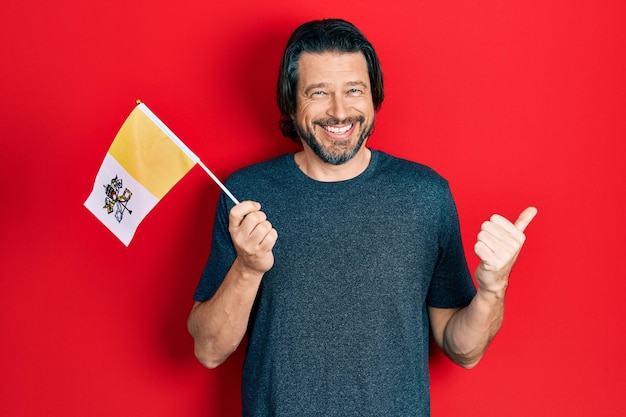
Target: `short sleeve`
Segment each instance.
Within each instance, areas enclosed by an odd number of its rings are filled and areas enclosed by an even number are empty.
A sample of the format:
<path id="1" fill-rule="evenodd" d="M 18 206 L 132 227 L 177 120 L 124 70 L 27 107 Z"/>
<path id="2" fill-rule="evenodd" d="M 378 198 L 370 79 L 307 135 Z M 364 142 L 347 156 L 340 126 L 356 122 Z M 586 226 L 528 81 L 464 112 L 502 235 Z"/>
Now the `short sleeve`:
<path id="1" fill-rule="evenodd" d="M 455 308 L 467 306 L 476 294 L 476 289 L 470 273 L 465 256 L 460 232 L 460 228 L 457 210 L 451 193 L 447 185 L 442 201 L 439 221 L 438 244 L 438 258 L 427 296 L 427 304 L 432 307 L 441 308 Z"/>

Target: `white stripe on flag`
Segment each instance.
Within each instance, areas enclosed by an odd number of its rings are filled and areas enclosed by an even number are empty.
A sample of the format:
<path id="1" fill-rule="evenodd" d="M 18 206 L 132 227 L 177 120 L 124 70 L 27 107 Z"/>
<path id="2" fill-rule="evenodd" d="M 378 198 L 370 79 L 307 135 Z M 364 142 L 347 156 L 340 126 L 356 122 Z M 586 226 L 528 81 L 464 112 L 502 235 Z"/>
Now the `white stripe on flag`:
<path id="1" fill-rule="evenodd" d="M 112 233 L 114 233 L 127 247 L 132 239 L 138 226 L 147 214 L 152 210 L 159 200 L 132 177 L 108 152 L 96 177 L 93 190 L 84 204 Z M 127 201 L 119 201 L 115 202 L 107 201 L 107 186 L 111 186 L 110 191 L 114 191 L 119 196 L 123 196 L 125 189 L 127 198 L 131 194 Z M 122 183 L 111 184 L 116 179 Z M 107 211 L 107 204 L 112 211 Z"/>

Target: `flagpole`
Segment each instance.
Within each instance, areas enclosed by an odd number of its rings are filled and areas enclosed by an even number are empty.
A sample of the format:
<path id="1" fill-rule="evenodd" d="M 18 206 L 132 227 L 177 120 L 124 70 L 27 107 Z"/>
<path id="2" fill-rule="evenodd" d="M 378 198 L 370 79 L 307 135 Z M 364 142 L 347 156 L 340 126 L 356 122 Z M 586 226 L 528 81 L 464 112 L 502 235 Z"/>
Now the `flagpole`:
<path id="1" fill-rule="evenodd" d="M 201 160 L 198 160 L 198 164 L 213 180 L 224 192 L 236 205 L 240 203 L 234 196 L 226 187 L 204 164 Z"/>

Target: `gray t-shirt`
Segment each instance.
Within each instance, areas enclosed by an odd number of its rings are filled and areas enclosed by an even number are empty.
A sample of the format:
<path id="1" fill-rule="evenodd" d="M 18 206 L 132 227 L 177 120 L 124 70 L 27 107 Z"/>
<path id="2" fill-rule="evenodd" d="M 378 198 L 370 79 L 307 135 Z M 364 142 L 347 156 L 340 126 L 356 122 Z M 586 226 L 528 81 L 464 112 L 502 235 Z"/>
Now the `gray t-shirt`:
<path id="1" fill-rule="evenodd" d="M 242 385 L 243 416 L 342 416 L 428 416 L 430 407 L 428 364 L 429 330 L 427 307 L 452 308 L 468 305 L 476 292 L 463 252 L 456 209 L 447 182 L 430 168 L 373 150 L 368 169 L 354 179 L 337 182 L 319 182 L 308 177 L 299 170 L 292 155 L 286 155 L 237 171 L 225 184 L 241 200 L 257 200 L 279 235 L 274 249 L 275 265 L 264 276 L 250 319 Z M 194 296 L 198 302 L 213 296 L 236 256 L 228 231 L 228 213 L 234 204 L 223 194 L 218 204 L 210 256 Z"/>

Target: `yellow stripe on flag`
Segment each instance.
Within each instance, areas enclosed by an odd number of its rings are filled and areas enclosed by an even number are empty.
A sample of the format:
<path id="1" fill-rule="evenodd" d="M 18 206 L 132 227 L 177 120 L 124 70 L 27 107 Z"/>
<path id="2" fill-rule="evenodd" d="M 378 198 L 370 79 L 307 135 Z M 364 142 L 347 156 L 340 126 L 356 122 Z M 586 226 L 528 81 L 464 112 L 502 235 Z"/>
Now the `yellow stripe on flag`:
<path id="1" fill-rule="evenodd" d="M 126 170 L 132 176 L 157 198 L 161 199 L 196 163 L 159 127 L 138 107 L 135 107 L 117 134 L 109 150 L 109 154 L 119 162 Z"/>

